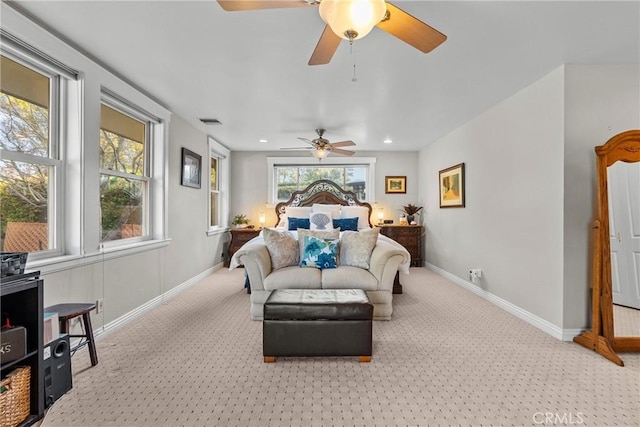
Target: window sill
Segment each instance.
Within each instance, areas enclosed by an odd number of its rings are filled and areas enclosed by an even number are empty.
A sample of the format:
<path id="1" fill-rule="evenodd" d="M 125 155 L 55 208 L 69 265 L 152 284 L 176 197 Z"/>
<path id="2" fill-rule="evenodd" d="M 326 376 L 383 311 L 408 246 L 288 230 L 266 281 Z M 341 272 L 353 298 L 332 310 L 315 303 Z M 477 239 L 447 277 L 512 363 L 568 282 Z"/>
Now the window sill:
<path id="1" fill-rule="evenodd" d="M 50 274 L 92 264 L 156 249 L 168 246 L 172 242 L 170 238 L 159 240 L 151 240 L 129 245 L 125 245 L 117 247 L 105 248 L 102 251 L 91 254 L 79 255 L 67 255 L 43 259 L 36 260 L 32 262 L 27 262 L 26 270 L 31 271 L 39 270 L 42 275 Z"/>
<path id="2" fill-rule="evenodd" d="M 211 236 L 213 236 L 225 233 L 229 231 L 231 229 L 228 227 L 218 227 L 220 228 L 211 229 L 207 230 L 206 235 L 210 237 Z"/>

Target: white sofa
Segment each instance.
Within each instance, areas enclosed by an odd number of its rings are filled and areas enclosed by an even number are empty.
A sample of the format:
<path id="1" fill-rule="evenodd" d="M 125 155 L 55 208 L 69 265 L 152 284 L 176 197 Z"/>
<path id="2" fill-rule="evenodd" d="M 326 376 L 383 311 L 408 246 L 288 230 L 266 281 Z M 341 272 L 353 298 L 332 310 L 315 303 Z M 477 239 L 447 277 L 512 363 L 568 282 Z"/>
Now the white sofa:
<path id="1" fill-rule="evenodd" d="M 410 256 L 406 249 L 394 241 L 380 235 L 371 255 L 369 269 L 342 265 L 332 269 L 303 268 L 296 266 L 290 266 L 273 271 L 270 255 L 263 239 L 257 238 L 247 243 L 235 253 L 231 262 L 231 268 L 243 264 L 250 282 L 251 292 L 251 307 L 250 312 L 252 320 L 262 320 L 264 303 L 272 291 L 276 289 L 364 289 L 374 306 L 373 320 L 390 320 L 392 313 L 392 292 L 394 279 L 397 271 L 408 272 Z"/>

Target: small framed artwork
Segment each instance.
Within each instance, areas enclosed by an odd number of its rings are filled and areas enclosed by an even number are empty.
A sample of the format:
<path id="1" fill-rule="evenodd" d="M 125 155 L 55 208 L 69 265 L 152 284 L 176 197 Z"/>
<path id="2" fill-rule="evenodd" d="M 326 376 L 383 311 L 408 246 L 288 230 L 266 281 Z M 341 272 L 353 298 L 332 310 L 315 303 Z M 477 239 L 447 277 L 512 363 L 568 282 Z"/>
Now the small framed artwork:
<path id="1" fill-rule="evenodd" d="M 464 207 L 465 205 L 464 163 L 460 163 L 460 164 L 450 167 L 439 172 L 440 202 L 440 208 L 457 207 Z"/>
<path id="2" fill-rule="evenodd" d="M 385 176 L 385 193 L 390 194 L 388 193 L 406 194 L 406 176 Z"/>
<path id="3" fill-rule="evenodd" d="M 201 188 L 201 169 L 202 157 L 199 155 L 183 147 L 182 152 L 181 185 L 194 188 Z"/>

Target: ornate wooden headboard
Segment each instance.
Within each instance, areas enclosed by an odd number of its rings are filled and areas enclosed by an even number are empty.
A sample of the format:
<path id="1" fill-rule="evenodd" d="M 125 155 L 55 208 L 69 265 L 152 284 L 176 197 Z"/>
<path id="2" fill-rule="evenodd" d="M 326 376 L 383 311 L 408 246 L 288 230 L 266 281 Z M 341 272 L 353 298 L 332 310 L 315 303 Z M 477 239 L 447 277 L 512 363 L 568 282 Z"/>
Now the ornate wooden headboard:
<path id="1" fill-rule="evenodd" d="M 277 217 L 276 225 L 279 224 L 281 216 L 285 214 L 285 208 L 289 206 L 294 207 L 311 206 L 315 203 L 320 204 L 339 204 L 345 206 L 362 206 L 368 209 L 369 226 L 372 226 L 370 219 L 372 212 L 372 207 L 369 203 L 360 201 L 355 193 L 340 188 L 334 181 L 324 180 L 318 180 L 312 183 L 303 190 L 294 191 L 291 196 L 287 201 L 278 203 L 275 209 Z"/>

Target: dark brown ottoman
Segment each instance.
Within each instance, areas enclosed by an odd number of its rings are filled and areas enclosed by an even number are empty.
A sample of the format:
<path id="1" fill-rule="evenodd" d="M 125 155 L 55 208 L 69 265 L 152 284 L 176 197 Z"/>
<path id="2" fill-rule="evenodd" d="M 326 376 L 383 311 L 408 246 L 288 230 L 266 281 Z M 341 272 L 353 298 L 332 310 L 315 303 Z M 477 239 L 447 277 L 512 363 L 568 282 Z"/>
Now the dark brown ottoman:
<path id="1" fill-rule="evenodd" d="M 263 354 L 265 363 L 275 362 L 277 356 L 359 356 L 361 362 L 370 362 L 372 353 L 372 329 L 373 307 L 365 292 L 358 289 L 314 289 L 310 290 L 274 290 L 264 304 L 263 337 Z"/>

